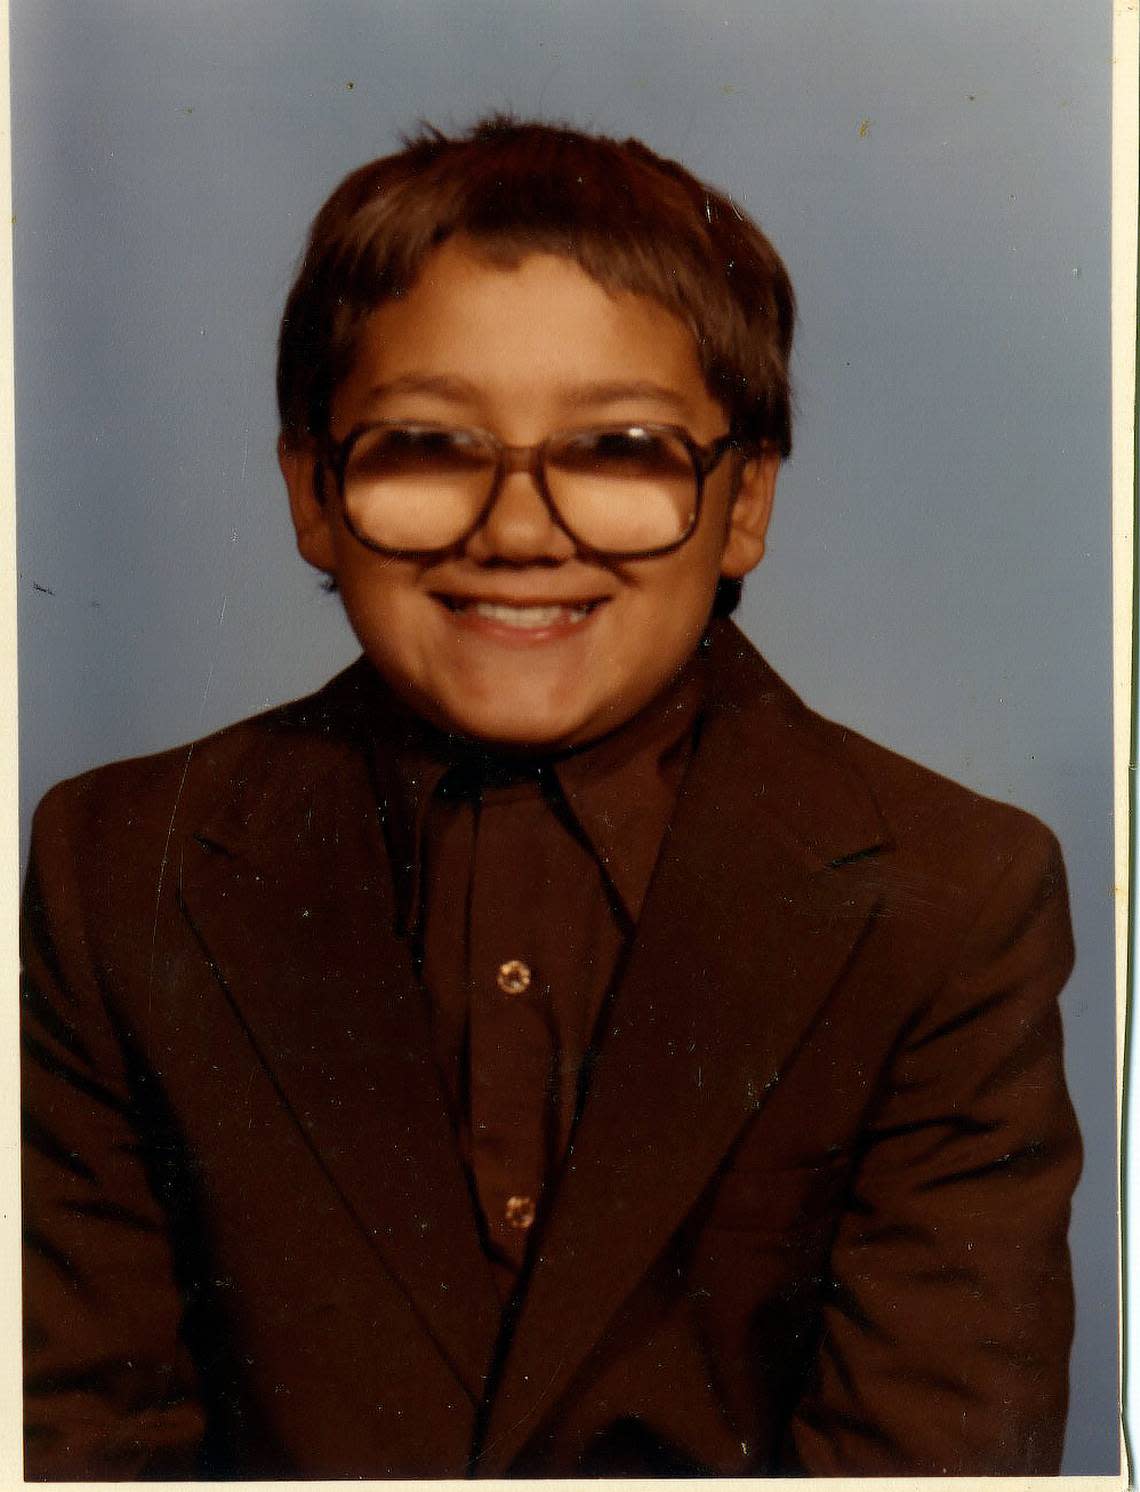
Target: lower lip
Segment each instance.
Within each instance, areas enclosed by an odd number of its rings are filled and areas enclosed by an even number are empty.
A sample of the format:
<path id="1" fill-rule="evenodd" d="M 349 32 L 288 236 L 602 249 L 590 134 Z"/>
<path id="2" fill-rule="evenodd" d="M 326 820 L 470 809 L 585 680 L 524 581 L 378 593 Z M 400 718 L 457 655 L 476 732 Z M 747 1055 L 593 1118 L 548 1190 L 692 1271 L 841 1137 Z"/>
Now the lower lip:
<path id="1" fill-rule="evenodd" d="M 466 634 L 481 637 L 506 646 L 524 649 L 552 643 L 578 636 L 587 630 L 605 603 L 601 602 L 594 606 L 580 619 L 573 619 L 569 613 L 550 623 L 533 627 L 520 627 L 481 614 L 473 608 L 454 610 L 441 601 L 440 605 L 450 620 Z"/>

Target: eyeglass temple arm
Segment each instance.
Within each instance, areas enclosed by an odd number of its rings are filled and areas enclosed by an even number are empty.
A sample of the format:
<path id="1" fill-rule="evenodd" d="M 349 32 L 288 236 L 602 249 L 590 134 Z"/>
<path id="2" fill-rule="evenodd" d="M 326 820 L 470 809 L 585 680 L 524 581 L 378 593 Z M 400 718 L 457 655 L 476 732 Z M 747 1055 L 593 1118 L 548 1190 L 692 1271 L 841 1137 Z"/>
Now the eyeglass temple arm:
<path id="1" fill-rule="evenodd" d="M 692 445 L 692 452 L 702 479 L 707 478 L 731 448 L 740 446 L 734 433 L 730 430 L 703 447 Z"/>

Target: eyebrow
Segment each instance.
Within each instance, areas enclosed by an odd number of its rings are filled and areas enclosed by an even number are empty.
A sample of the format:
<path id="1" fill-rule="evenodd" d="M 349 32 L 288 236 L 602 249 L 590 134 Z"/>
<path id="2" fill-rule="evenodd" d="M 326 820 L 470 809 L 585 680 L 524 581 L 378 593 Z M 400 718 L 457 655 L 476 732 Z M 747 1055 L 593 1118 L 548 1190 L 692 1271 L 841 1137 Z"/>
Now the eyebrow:
<path id="1" fill-rule="evenodd" d="M 689 412 L 689 400 L 672 388 L 647 380 L 609 380 L 576 385 L 566 391 L 564 398 L 567 407 L 580 409 L 642 399 L 664 404 L 679 412 Z M 412 393 L 432 395 L 453 403 L 468 403 L 479 397 L 479 388 L 466 380 L 455 376 L 411 373 L 371 386 L 367 396 L 370 401 L 377 401 L 390 396 Z"/>
<path id="2" fill-rule="evenodd" d="M 577 387 L 568 394 L 567 403 L 577 406 L 590 406 L 624 402 L 628 400 L 645 399 L 665 404 L 678 411 L 689 410 L 689 400 L 672 388 L 645 380 L 617 380 L 582 385 Z"/>
<path id="3" fill-rule="evenodd" d="M 421 393 L 433 395 L 456 402 L 470 400 L 476 393 L 474 386 L 462 379 L 446 375 L 417 374 L 411 373 L 374 385 L 368 390 L 367 399 L 372 401 L 404 393 Z"/>

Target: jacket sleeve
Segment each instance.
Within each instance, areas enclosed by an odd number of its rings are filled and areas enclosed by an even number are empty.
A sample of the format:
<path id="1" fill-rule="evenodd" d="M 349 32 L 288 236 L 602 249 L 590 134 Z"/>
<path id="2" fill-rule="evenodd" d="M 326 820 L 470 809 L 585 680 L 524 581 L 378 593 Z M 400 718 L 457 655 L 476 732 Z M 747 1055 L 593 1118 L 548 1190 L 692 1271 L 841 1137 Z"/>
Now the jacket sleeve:
<path id="1" fill-rule="evenodd" d="M 90 854 L 82 833 L 71 833 L 70 789 L 52 793 L 36 815 L 22 926 L 23 1150 L 25 1413 L 25 1476 L 33 1480 L 128 1479 L 193 1475 L 204 1420 L 195 1397 L 193 1372 L 180 1338 L 184 1310 L 151 1136 L 139 1122 L 138 1084 L 127 1045 L 118 1039 L 109 991 L 115 973 L 96 952 L 100 917 L 99 870 L 79 853 Z"/>
<path id="2" fill-rule="evenodd" d="M 1063 1443 L 1073 1304 L 1066 1239 L 1071 1195 L 1080 1171 L 1080 1141 L 1064 1081 L 1058 995 L 1072 967 L 1072 948 L 1063 865 L 1053 837 L 1034 821 L 950 958 L 938 994 L 924 1004 L 899 1042 L 868 1124 L 849 1200 L 834 1240 L 816 1371 L 791 1425 L 788 1462 L 808 1474 L 1035 1474 L 1057 1472 Z"/>

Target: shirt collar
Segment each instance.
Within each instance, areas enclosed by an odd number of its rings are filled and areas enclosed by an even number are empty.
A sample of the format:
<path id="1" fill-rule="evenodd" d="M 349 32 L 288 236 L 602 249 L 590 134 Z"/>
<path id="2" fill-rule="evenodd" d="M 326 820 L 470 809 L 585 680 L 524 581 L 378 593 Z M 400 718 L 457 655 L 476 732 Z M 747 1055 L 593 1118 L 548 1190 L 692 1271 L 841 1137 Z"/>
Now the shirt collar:
<path id="1" fill-rule="evenodd" d="M 547 784 L 554 784 L 617 895 L 631 924 L 638 919 L 683 776 L 704 697 L 704 666 L 700 650 L 679 673 L 638 715 L 595 742 L 537 763 Z M 379 803 L 392 857 L 399 925 L 405 935 L 417 926 L 421 909 L 421 874 L 424 831 L 430 804 L 448 774 L 465 768 L 478 777 L 498 768 L 502 760 L 483 748 L 435 729 L 404 706 L 377 677 L 378 688 L 369 723 L 370 747 Z"/>
<path id="2" fill-rule="evenodd" d="M 584 748 L 555 759 L 553 768 L 566 802 L 615 889 L 631 922 L 637 922 L 687 764 L 703 694 L 702 671 L 696 658 L 650 704 L 619 729 Z"/>

